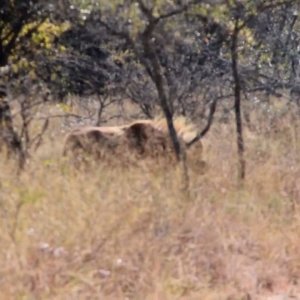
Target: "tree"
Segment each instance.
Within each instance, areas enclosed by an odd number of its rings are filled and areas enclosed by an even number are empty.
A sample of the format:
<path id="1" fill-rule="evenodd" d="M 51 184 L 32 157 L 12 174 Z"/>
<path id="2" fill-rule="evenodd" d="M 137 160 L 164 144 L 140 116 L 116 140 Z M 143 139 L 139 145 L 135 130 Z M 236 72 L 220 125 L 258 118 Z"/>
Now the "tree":
<path id="1" fill-rule="evenodd" d="M 63 51 L 58 52 L 52 49 L 53 55 L 44 54 L 38 65 L 37 72 L 39 77 L 46 83 L 52 94 L 58 97 L 62 101 L 66 95 L 70 94 L 82 96 L 97 95 L 103 94 L 106 85 L 113 81 L 117 81 L 118 77 L 118 67 L 110 58 L 111 53 L 106 49 L 106 45 L 102 46 L 107 38 L 106 33 L 102 30 L 98 30 L 99 26 L 98 22 L 93 14 L 89 14 L 83 21 L 80 16 L 70 24 L 69 28 L 56 39 L 57 48 L 62 47 Z"/>
<path id="2" fill-rule="evenodd" d="M 0 89 L 0 151 L 5 149 L 9 157 L 13 153 L 18 157 L 18 161 L 19 169 L 21 169 L 24 167 L 25 159 L 21 141 L 19 136 L 16 133 L 13 126 L 12 118 L 10 108 L 7 101 L 5 100 L 6 94 L 5 88 Z M 7 70 L 8 69 L 0 68 L 0 76 L 4 76 Z"/>
<path id="3" fill-rule="evenodd" d="M 134 0 L 96 1 L 84 0 L 54 1 L 50 3 L 45 1 L 6 1 L 1 13 L 0 28 L 0 51 L 4 63 L 10 63 L 10 73 L 1 79 L 10 84 L 10 89 L 15 95 L 28 93 L 34 86 L 41 87 L 39 94 L 44 89 L 56 100 L 63 101 L 67 95 L 80 95 L 83 104 L 89 96 L 95 96 L 99 104 L 97 115 L 99 125 L 103 109 L 112 103 L 129 98 L 136 103 L 147 116 L 152 117 L 160 108 L 166 118 L 176 157 L 180 160 L 185 160 L 172 121 L 175 114 L 182 114 L 199 122 L 199 133 L 190 144 L 194 143 L 203 137 L 209 130 L 212 124 L 216 109 L 235 113 L 238 156 L 238 176 L 242 181 L 246 173 L 245 165 L 243 131 L 243 119 L 248 113 L 244 106 L 255 96 L 259 97 L 256 107 L 267 103 L 270 95 L 281 93 L 284 89 L 294 95 L 299 83 L 300 65 L 298 60 L 300 43 L 298 10 L 300 4 L 291 0 L 249 1 L 210 0 L 152 1 Z M 22 105 L 28 112 L 30 97 L 23 97 Z"/>
<path id="4" fill-rule="evenodd" d="M 234 24 L 231 36 L 231 60 L 233 81 L 234 101 L 234 107 L 236 123 L 237 144 L 238 160 L 238 178 L 241 183 L 244 180 L 246 175 L 246 163 L 244 155 L 245 150 L 243 134 L 243 126 L 241 108 L 241 96 L 243 88 L 241 78 L 239 71 L 239 40 L 242 30 L 249 28 L 249 25 L 254 23 L 254 20 L 261 16 L 264 13 L 266 13 L 273 9 L 281 8 L 288 4 L 292 4 L 291 0 L 284 3 L 281 1 L 264 2 L 252 3 L 248 1 L 234 1 L 232 5 L 229 1 L 228 3 Z M 295 23 L 295 18 L 292 23 L 292 29 Z M 247 39 L 246 42 L 244 48 L 247 48 Z"/>
<path id="5" fill-rule="evenodd" d="M 0 80 L 2 88 L 0 103 L 0 135 L 1 149 L 5 145 L 9 154 L 13 152 L 19 155 L 19 167 L 23 168 L 25 162 L 26 154 L 23 143 L 23 133 L 26 133 L 27 119 L 20 135 L 14 128 L 14 124 L 10 106 L 7 96 L 9 90 L 10 93 L 23 93 L 25 89 L 32 89 L 32 86 L 28 87 L 26 78 L 34 76 L 36 55 L 40 51 L 46 50 L 49 46 L 46 42 L 48 41 L 48 36 L 44 35 L 44 32 L 39 31 L 43 24 L 47 23 L 51 25 L 50 20 L 59 17 L 59 13 L 55 13 L 54 5 L 61 3 L 52 1 L 52 2 L 40 0 L 32 1 L 11 1 L 5 0 L 1 2 L 0 15 Z M 24 122 L 27 117 L 29 105 L 28 104 L 28 99 L 26 98 L 21 104 L 22 109 L 20 114 Z"/>
<path id="6" fill-rule="evenodd" d="M 1 5 L 0 14 L 0 66 L 4 66 L 8 64 L 11 56 L 15 55 L 19 57 L 25 49 L 29 38 L 36 32 L 39 27 L 46 19 L 50 12 L 50 4 L 47 4 L 47 1 L 31 1 L 27 0 L 23 1 L 12 1 L 4 0 Z M 27 26 L 27 30 L 23 30 L 26 28 Z"/>
<path id="7" fill-rule="evenodd" d="M 101 23 L 111 34 L 123 39 L 130 50 L 130 55 L 134 55 L 136 64 L 140 63 L 145 70 L 155 88 L 160 105 L 167 121 L 170 134 L 173 142 L 175 154 L 179 160 L 183 159 L 176 132 L 173 125 L 173 118 L 176 107 L 176 99 L 180 92 L 179 86 L 180 80 L 175 76 L 180 74 L 179 69 L 186 65 L 188 61 L 180 59 L 181 66 L 178 63 L 172 66 L 169 57 L 176 58 L 180 53 L 179 45 L 188 46 L 188 41 L 179 41 L 184 38 L 181 35 L 176 38 L 178 27 L 183 19 L 183 15 L 189 11 L 197 1 L 187 1 L 184 3 L 172 4 L 168 2 L 152 3 L 145 3 L 142 1 L 131 1 L 129 4 L 124 2 L 114 9 L 115 15 L 112 17 L 112 11 L 101 11 L 100 15 Z M 195 70 L 190 70 L 189 78 L 194 77 L 193 85 L 189 85 L 189 89 L 185 90 L 186 95 L 196 90 L 196 78 L 195 74 L 202 68 L 198 61 L 193 66 Z M 132 15 L 136 22 L 130 21 L 121 25 L 116 20 L 116 15 L 121 20 L 125 21 L 128 15 Z M 175 41 L 175 45 L 171 42 L 170 46 L 163 47 L 164 40 L 170 42 L 173 37 Z M 190 55 L 198 50 L 196 45 L 194 49 L 190 48 Z M 175 29 L 170 29 L 173 24 Z M 145 105 L 145 110 L 150 107 Z M 178 47 L 176 50 L 172 46 Z M 117 14 L 122 11 L 121 15 Z"/>

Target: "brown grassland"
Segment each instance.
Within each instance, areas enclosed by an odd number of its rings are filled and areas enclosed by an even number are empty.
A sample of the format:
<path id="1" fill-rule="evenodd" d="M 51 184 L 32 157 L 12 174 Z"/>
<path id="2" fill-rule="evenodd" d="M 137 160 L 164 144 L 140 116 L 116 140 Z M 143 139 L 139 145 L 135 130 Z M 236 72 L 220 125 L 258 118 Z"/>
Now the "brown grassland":
<path id="1" fill-rule="evenodd" d="M 233 122 L 223 123 L 216 122 L 203 141 L 204 150 L 203 157 L 209 166 L 205 173 L 200 175 L 194 172 L 190 174 L 190 198 L 181 189 L 181 172 L 176 168 L 160 169 L 141 164 L 139 168 L 111 168 L 100 164 L 88 172 L 76 172 L 61 155 L 63 135 L 59 129 L 60 120 L 53 121 L 43 143 L 22 174 L 17 177 L 11 163 L 1 157 L 0 165 L 0 299 L 30 300 L 35 299 L 142 299 L 146 300 L 201 299 L 207 300 L 276 299 L 300 299 L 300 122 L 298 113 L 298 119 L 290 113 L 281 117 L 269 128 L 264 119 L 254 115 L 256 130 L 245 129 L 247 168 L 247 179 L 243 188 L 238 188 L 236 184 L 236 145 Z"/>

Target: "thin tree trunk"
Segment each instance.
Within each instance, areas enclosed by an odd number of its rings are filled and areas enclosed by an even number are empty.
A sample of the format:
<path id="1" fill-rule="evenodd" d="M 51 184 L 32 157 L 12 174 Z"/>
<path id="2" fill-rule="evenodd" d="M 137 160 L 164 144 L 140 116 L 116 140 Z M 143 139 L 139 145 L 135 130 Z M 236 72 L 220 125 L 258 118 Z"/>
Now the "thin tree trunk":
<path id="1" fill-rule="evenodd" d="M 154 49 L 151 44 L 151 32 L 152 34 L 151 27 L 144 32 L 143 41 L 143 46 L 145 55 L 148 60 L 143 60 L 146 68 L 150 76 L 156 87 L 161 107 L 163 111 L 167 124 L 170 137 L 173 145 L 176 158 L 181 165 L 181 167 L 183 174 L 183 189 L 188 198 L 190 198 L 189 191 L 189 176 L 188 171 L 186 151 L 184 147 L 182 147 L 175 128 L 173 120 L 173 114 L 169 104 L 168 98 L 164 86 L 164 79 L 162 73 L 161 67 Z M 152 67 L 148 66 L 150 61 L 151 66 Z"/>
<path id="2" fill-rule="evenodd" d="M 233 33 L 231 43 L 231 53 L 232 67 L 232 71 L 234 82 L 234 105 L 235 115 L 236 127 L 237 141 L 238 163 L 238 179 L 241 184 L 244 180 L 246 175 L 246 163 L 244 155 L 244 149 L 243 128 L 241 110 L 241 86 L 238 68 L 239 59 L 238 54 L 238 38 L 239 32 L 238 21 L 237 17 L 235 24 L 234 32 Z"/>
<path id="3" fill-rule="evenodd" d="M 154 51 L 151 53 L 152 49 L 147 48 L 151 55 L 151 61 L 153 65 L 153 80 L 157 89 L 158 94 L 160 102 L 167 124 L 170 137 L 173 144 L 175 154 L 178 161 L 181 165 L 183 174 L 183 190 L 189 199 L 189 178 L 187 162 L 186 150 L 181 145 L 174 125 L 173 118 L 173 114 L 169 106 L 167 96 L 163 84 L 163 78 L 161 69 L 158 60 Z"/>
<path id="4" fill-rule="evenodd" d="M 161 68 L 157 57 L 155 52 L 150 44 L 151 35 L 150 34 L 150 30 L 143 36 L 143 44 L 145 55 L 152 65 L 151 71 L 149 75 L 150 75 L 155 85 L 157 90 L 160 103 L 162 109 L 167 122 L 169 132 L 173 145 L 176 157 L 178 161 L 185 160 L 185 156 L 184 151 L 181 146 L 174 126 L 173 119 L 173 115 L 169 106 L 167 96 L 163 84 L 163 78 Z M 149 67 L 145 69 L 150 70 Z"/>
<path id="5" fill-rule="evenodd" d="M 7 148 L 8 158 L 12 153 L 18 156 L 18 166 L 20 171 L 24 168 L 25 158 L 24 152 L 22 148 L 22 144 L 20 139 L 13 127 L 13 122 L 11 114 L 10 108 L 7 102 L 4 98 L 0 96 L 0 151 L 3 145 Z"/>

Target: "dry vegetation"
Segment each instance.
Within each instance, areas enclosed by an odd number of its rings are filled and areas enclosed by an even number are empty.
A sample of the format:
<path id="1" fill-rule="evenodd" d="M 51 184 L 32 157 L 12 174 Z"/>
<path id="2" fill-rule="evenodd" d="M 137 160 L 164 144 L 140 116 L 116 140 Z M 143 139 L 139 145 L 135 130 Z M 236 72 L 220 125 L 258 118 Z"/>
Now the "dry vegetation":
<path id="1" fill-rule="evenodd" d="M 0 299 L 155 299 L 159 300 L 178 299 L 236 300 L 245 299 L 300 299 L 299 277 L 300 273 L 300 138 L 299 134 L 300 122 L 290 114 L 283 117 L 270 129 L 255 115 L 258 131 L 246 130 L 248 176 L 243 190 L 236 187 L 236 148 L 233 124 L 216 124 L 203 140 L 204 158 L 210 167 L 204 175 L 191 174 L 190 199 L 180 190 L 181 173 L 177 169 L 161 170 L 144 167 L 120 170 L 99 166 L 93 171 L 80 173 L 73 170 L 61 156 L 63 135 L 58 131 L 60 120 L 54 121 L 44 143 L 21 176 L 16 177 L 11 165 L 2 157 L 0 164 Z"/>

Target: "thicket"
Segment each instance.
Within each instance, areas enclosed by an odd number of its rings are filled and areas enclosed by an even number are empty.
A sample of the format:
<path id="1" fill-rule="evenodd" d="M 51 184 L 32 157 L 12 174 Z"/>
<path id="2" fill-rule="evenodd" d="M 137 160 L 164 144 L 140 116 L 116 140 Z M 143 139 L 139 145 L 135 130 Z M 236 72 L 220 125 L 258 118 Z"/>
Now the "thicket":
<path id="1" fill-rule="evenodd" d="M 243 123 L 254 126 L 250 118 L 250 107 L 265 109 L 270 119 L 278 118 L 271 112 L 272 96 L 284 98 L 286 107 L 295 111 L 299 107 L 300 73 L 300 39 L 299 2 L 295 0 L 246 1 L 224 0 L 129 1 L 125 0 L 111 1 L 58 0 L 50 1 L 9 1 L 1 1 L 0 18 L 0 50 L 1 82 L 0 129 L 2 145 L 6 145 L 9 153 L 17 153 L 22 168 L 31 150 L 35 149 L 48 125 L 48 118 L 44 122 L 39 133 L 33 137 L 29 134 L 34 108 L 49 101 L 63 103 L 64 110 L 68 111 L 67 98 L 72 95 L 80 96 L 83 106 L 92 98 L 97 104 L 97 111 L 94 123 L 102 123 L 103 112 L 113 104 L 121 105 L 130 101 L 136 104 L 146 117 L 152 117 L 160 111 L 166 117 L 177 157 L 184 160 L 172 121 L 175 114 L 187 116 L 199 124 L 198 140 L 209 131 L 216 109 L 223 110 L 225 120 L 234 112 L 237 138 L 239 179 L 244 179 L 246 170 L 244 154 Z M 11 105 L 14 100 L 19 102 L 22 128 L 15 128 Z"/>

